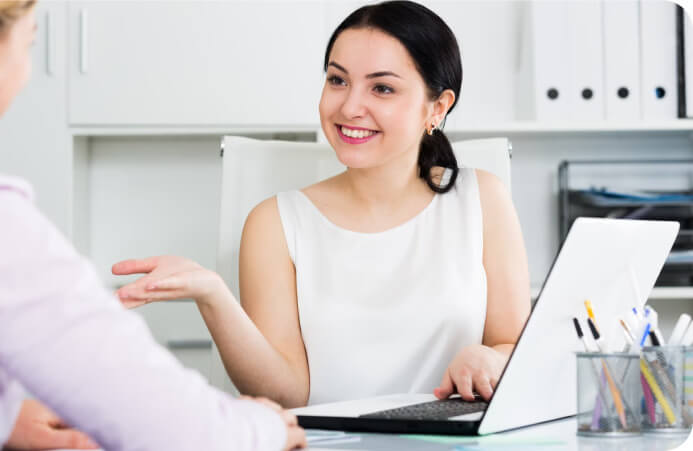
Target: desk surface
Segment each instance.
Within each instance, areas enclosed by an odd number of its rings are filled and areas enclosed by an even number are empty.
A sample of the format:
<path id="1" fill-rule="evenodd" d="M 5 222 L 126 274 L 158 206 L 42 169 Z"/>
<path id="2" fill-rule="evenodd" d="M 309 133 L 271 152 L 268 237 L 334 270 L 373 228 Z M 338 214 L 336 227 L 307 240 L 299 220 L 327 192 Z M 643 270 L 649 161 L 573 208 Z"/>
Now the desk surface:
<path id="1" fill-rule="evenodd" d="M 688 438 L 684 435 L 658 435 L 644 434 L 640 436 L 628 438 L 605 438 L 577 437 L 576 432 L 576 419 L 572 418 L 485 437 L 433 437 L 417 436 L 413 438 L 392 434 L 370 434 L 348 433 L 343 438 L 343 442 L 339 444 L 339 438 L 335 438 L 333 442 L 321 444 L 318 440 L 308 448 L 314 451 L 327 450 L 412 451 L 491 450 L 498 451 L 502 450 L 515 451 L 523 450 L 560 451 L 578 450 L 583 451 L 614 451 L 618 450 L 639 451 L 667 451 L 676 448 Z M 693 450 L 693 435 L 688 443 Z M 309 436 L 315 432 L 307 431 Z"/>

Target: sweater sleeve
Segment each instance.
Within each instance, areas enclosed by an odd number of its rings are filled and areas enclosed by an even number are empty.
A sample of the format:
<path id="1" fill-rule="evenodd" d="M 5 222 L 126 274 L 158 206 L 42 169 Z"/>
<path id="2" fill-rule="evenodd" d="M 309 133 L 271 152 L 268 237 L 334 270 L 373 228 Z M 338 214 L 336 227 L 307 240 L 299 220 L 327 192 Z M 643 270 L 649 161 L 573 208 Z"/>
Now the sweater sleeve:
<path id="1" fill-rule="evenodd" d="M 255 402 L 236 400 L 210 386 L 198 373 L 183 368 L 171 354 L 155 342 L 143 320 L 137 315 L 124 309 L 118 300 L 102 286 L 93 268 L 37 210 L 27 199 L 11 191 L 0 191 L 0 416 L 0 443 L 7 438 L 10 410 L 16 415 L 16 394 L 12 396 L 3 392 L 14 379 L 71 424 L 87 433 L 102 446 L 110 450 L 137 449 L 192 450 L 280 450 L 286 441 L 286 428 L 276 413 Z"/>

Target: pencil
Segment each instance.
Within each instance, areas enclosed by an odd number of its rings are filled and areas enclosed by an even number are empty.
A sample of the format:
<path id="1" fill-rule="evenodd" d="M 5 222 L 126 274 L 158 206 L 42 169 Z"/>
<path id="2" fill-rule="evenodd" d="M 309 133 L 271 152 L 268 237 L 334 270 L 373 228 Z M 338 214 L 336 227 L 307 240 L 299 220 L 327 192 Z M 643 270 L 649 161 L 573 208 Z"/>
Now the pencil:
<path id="1" fill-rule="evenodd" d="M 644 358 L 640 358 L 640 364 L 641 372 L 650 387 L 655 398 L 659 402 L 666 417 L 670 424 L 672 425 L 676 424 L 676 417 L 655 379 L 654 378 L 647 362 Z"/>

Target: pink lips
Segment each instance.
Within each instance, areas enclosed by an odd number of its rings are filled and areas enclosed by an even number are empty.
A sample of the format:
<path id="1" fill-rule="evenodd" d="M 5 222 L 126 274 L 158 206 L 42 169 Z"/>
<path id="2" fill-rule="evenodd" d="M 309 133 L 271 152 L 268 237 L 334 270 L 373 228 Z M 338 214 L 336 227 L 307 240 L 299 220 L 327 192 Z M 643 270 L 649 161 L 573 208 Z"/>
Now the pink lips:
<path id="1" fill-rule="evenodd" d="M 355 138 L 347 136 L 342 133 L 340 125 L 336 124 L 337 132 L 341 139 L 345 142 L 351 144 L 361 144 L 366 142 L 377 136 L 381 132 L 376 132 L 369 136 L 361 138 Z M 368 129 L 357 127 L 348 127 L 357 130 L 368 130 Z"/>

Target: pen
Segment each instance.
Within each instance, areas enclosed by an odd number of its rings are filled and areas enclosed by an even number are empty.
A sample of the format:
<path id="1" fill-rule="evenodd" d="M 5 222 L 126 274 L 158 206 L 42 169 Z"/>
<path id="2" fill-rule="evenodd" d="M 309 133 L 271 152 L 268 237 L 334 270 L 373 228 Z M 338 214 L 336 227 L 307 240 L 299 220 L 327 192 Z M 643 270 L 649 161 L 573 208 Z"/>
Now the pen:
<path id="1" fill-rule="evenodd" d="M 602 360 L 603 370 L 606 376 L 609 387 L 612 393 L 613 399 L 622 425 L 624 429 L 627 429 L 627 424 L 624 406 L 624 402 L 621 396 L 621 391 L 614 380 L 606 360 Z M 600 335 L 590 317 L 588 319 L 588 324 L 593 336 L 599 351 L 603 352 L 601 345 L 601 339 Z"/>
<path id="2" fill-rule="evenodd" d="M 682 345 L 687 347 L 693 345 L 693 327 L 689 326 L 685 333 L 681 342 Z"/>
<path id="3" fill-rule="evenodd" d="M 651 329 L 660 344 L 655 346 L 665 346 L 666 343 L 660 330 L 658 326 L 658 315 L 655 309 L 649 306 L 645 306 L 646 312 L 648 312 L 648 316 L 650 317 L 650 321 L 652 325 Z"/>
<path id="4" fill-rule="evenodd" d="M 657 360 L 650 362 L 651 367 L 654 369 L 655 375 L 659 379 L 661 387 L 663 386 L 675 406 L 682 406 L 682 401 L 680 397 L 677 393 L 676 389 L 665 369 L 669 366 L 662 351 L 656 351 Z M 693 420 L 687 408 L 683 407 L 681 411 L 684 419 L 687 425 L 693 424 Z M 658 339 L 651 330 L 651 338 L 654 347 L 659 347 L 660 343 Z"/>
<path id="5" fill-rule="evenodd" d="M 592 321 L 596 328 L 596 319 L 593 310 L 592 306 L 591 301 L 585 299 L 584 303 L 588 316 Z"/>
<path id="6" fill-rule="evenodd" d="M 601 401 L 601 405 L 607 406 L 611 410 L 609 405 L 607 399 L 599 373 L 593 358 L 589 358 L 591 365 L 593 374 L 598 390 L 599 401 Z M 573 318 L 573 321 L 577 335 L 583 344 L 585 352 L 591 352 L 585 338 L 581 327 L 577 318 Z M 594 430 L 599 429 L 599 415 L 598 411 L 602 410 L 598 401 L 595 406 L 595 415 L 593 416 L 593 420 L 591 428 Z M 608 421 L 613 417 L 613 413 L 611 411 L 610 413 Z"/>
<path id="7" fill-rule="evenodd" d="M 624 333 L 626 337 L 627 343 L 631 346 L 632 346 L 635 340 L 632 330 L 628 324 L 622 319 L 619 320 L 619 321 L 624 331 Z"/>
<path id="8" fill-rule="evenodd" d="M 640 378 L 649 418 L 652 425 L 656 424 L 654 400 L 652 392 L 646 380 L 642 374 L 640 374 Z M 619 321 L 624 330 L 627 341 L 632 349 L 635 339 L 631 329 L 623 319 L 620 319 Z M 624 377 L 626 376 L 631 362 L 629 361 L 624 372 Z"/>
<path id="9" fill-rule="evenodd" d="M 649 363 L 647 362 L 645 358 L 640 358 L 640 364 L 641 372 L 651 389 L 654 396 L 660 404 L 668 421 L 672 425 L 676 424 L 676 418 L 668 402 L 661 391 L 661 390 L 653 376 L 651 370 Z"/>
<path id="10" fill-rule="evenodd" d="M 689 326 L 691 322 L 691 318 L 688 314 L 684 313 L 680 315 L 680 316 L 674 328 L 669 340 L 669 345 L 676 346 L 681 344 L 683 336 L 686 330 Z"/>

